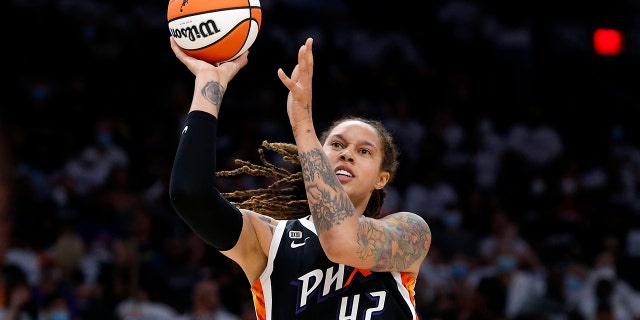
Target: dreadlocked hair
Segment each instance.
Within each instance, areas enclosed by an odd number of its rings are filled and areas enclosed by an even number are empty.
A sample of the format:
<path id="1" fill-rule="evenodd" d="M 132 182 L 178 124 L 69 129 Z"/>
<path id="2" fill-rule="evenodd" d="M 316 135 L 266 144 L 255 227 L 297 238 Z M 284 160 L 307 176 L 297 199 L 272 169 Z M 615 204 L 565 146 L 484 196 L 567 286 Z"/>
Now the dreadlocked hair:
<path id="1" fill-rule="evenodd" d="M 239 208 L 251 210 L 278 219 L 296 219 L 310 215 L 310 211 L 296 145 L 291 143 L 269 142 L 265 140 L 258 149 L 259 157 L 262 164 L 257 164 L 244 160 L 236 159 L 235 163 L 240 166 L 236 169 L 216 172 L 216 175 L 221 177 L 245 174 L 272 178 L 274 182 L 269 186 L 262 188 L 222 193 L 228 200 Z M 381 169 L 388 172 L 392 178 L 397 171 L 399 150 L 394 141 L 393 136 L 383 125 L 381 121 L 350 116 L 346 116 L 332 122 L 328 128 L 321 134 L 320 141 L 324 143 L 330 131 L 342 122 L 351 120 L 360 121 L 372 126 L 378 133 L 384 151 Z M 380 215 L 386 196 L 386 192 L 383 188 L 374 190 L 365 209 L 364 216 L 376 218 Z M 284 161 L 297 165 L 298 170 L 293 172 L 284 168 L 275 166 L 265 158 L 265 150 L 276 152 L 281 155 Z"/>
<path id="2" fill-rule="evenodd" d="M 304 217 L 310 214 L 303 178 L 300 170 L 292 171 L 275 165 L 266 159 L 264 151 L 272 151 L 280 154 L 284 161 L 300 166 L 296 145 L 291 143 L 269 142 L 265 140 L 257 150 L 262 164 L 258 164 L 236 158 L 235 163 L 240 166 L 235 169 L 216 172 L 216 176 L 223 177 L 236 176 L 242 174 L 272 178 L 273 182 L 269 186 L 261 188 L 220 193 L 233 204 L 240 208 L 254 211 L 271 217 L 275 219 L 295 219 Z"/>

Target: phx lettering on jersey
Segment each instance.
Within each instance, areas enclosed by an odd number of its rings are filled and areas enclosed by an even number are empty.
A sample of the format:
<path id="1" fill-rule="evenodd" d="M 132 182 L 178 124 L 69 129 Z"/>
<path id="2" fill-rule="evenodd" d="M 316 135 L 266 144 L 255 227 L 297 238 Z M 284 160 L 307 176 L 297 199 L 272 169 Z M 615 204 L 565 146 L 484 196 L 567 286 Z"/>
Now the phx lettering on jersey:
<path id="1" fill-rule="evenodd" d="M 350 267 L 340 264 L 335 271 L 333 266 L 325 270 L 315 269 L 299 277 L 297 281 L 293 281 L 292 284 L 298 287 L 298 295 L 299 299 L 296 314 L 304 311 L 310 298 L 317 296 L 318 302 L 328 298 L 342 293 L 355 281 L 366 281 L 368 277 L 374 277 L 373 273 L 369 271 Z M 340 313 L 338 319 L 354 319 L 358 311 L 360 302 L 360 294 L 356 294 L 352 296 L 345 296 L 341 298 Z M 370 319 L 373 314 L 383 309 L 386 296 L 386 291 L 367 292 L 368 299 L 377 300 L 376 306 L 366 309 L 364 319 Z"/>

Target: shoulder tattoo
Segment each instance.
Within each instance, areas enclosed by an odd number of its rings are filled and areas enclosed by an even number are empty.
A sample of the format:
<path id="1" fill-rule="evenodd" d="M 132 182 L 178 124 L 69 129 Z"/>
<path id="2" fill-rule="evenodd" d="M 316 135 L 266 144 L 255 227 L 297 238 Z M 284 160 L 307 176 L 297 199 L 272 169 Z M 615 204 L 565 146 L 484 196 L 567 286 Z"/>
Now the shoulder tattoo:
<path id="1" fill-rule="evenodd" d="M 429 227 L 424 220 L 417 216 L 409 214 L 397 214 L 394 218 L 389 220 L 384 228 L 381 224 L 368 219 L 360 227 L 358 231 L 358 242 L 360 246 L 358 253 L 363 260 L 372 257 L 375 259 L 376 265 L 370 271 L 379 271 L 392 269 L 401 270 L 405 270 L 412 264 L 426 256 L 431 244 L 431 232 Z"/>

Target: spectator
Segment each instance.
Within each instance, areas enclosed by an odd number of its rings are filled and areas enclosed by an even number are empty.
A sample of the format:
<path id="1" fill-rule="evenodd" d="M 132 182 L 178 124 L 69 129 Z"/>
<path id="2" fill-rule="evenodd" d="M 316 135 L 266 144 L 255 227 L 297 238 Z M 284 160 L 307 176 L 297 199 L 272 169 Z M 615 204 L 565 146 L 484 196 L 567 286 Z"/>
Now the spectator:
<path id="1" fill-rule="evenodd" d="M 36 320 L 39 314 L 38 306 L 33 296 L 31 288 L 28 282 L 27 276 L 21 268 L 15 265 L 7 264 L 2 267 L 0 282 L 3 286 L 1 289 L 3 299 L 0 302 L 0 319 L 15 320 Z"/>
<path id="2" fill-rule="evenodd" d="M 476 256 L 478 251 L 478 244 L 479 238 L 464 225 L 464 217 L 461 211 L 457 207 L 452 207 L 442 216 L 441 223 L 436 230 L 434 227 L 434 232 L 438 232 L 439 236 L 438 239 L 434 239 L 433 246 L 438 249 L 447 261 L 457 254 L 463 254 L 470 257 Z"/>
<path id="3" fill-rule="evenodd" d="M 191 301 L 192 301 L 190 309 L 182 316 L 181 320 L 240 320 L 239 316 L 229 311 L 222 303 L 220 298 L 219 283 L 213 279 L 202 279 L 194 287 Z"/>
<path id="4" fill-rule="evenodd" d="M 537 253 L 532 248 L 526 240 L 520 235 L 519 227 L 504 211 L 498 209 L 491 215 L 491 229 L 490 234 L 483 236 L 478 243 L 478 252 L 481 259 L 485 262 L 494 261 L 504 250 L 508 251 L 516 256 L 518 260 L 529 268 L 542 270 L 543 267 Z"/>
<path id="5" fill-rule="evenodd" d="M 407 185 L 404 195 L 405 209 L 416 213 L 424 218 L 428 221 L 440 222 L 453 206 L 454 207 L 458 203 L 459 199 L 457 191 L 451 183 L 444 179 L 441 167 L 430 167 L 421 169 L 422 173 Z"/>
<path id="6" fill-rule="evenodd" d="M 615 256 L 610 251 L 604 251 L 597 254 L 594 266 L 587 276 L 585 284 L 580 296 L 578 305 L 581 315 L 586 319 L 635 319 L 640 318 L 640 292 L 632 288 L 625 280 L 618 277 L 616 270 L 617 269 Z"/>
<path id="7" fill-rule="evenodd" d="M 44 307 L 42 311 L 42 320 L 69 320 L 73 319 L 73 315 L 66 300 L 61 296 L 53 292 L 53 294 L 45 299 L 48 300 L 44 303 Z"/>
<path id="8" fill-rule="evenodd" d="M 474 293 L 474 306 L 471 313 L 473 319 L 513 319 L 517 317 L 537 315 L 538 308 L 546 292 L 546 281 L 533 273 L 521 269 L 518 255 L 505 249 L 492 259 L 493 273 L 482 277 Z"/>
<path id="9" fill-rule="evenodd" d="M 176 311 L 172 309 L 169 305 L 158 299 L 159 293 L 158 291 L 162 291 L 162 281 L 158 281 L 158 278 L 154 277 L 153 272 L 144 272 L 144 270 L 140 270 L 139 280 L 131 295 L 123 300 L 117 303 L 115 310 L 118 320 L 141 319 L 168 320 L 173 320 L 178 319 L 179 315 Z"/>

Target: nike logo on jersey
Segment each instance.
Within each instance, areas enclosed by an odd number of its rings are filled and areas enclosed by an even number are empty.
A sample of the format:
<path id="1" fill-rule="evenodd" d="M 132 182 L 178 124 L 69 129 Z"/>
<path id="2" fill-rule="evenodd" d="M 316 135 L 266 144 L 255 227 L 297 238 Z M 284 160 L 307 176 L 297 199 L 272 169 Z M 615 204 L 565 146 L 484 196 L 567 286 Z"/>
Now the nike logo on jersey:
<path id="1" fill-rule="evenodd" d="M 299 243 L 297 243 L 294 241 L 292 241 L 291 246 L 291 248 L 297 248 L 302 246 L 306 244 L 306 242 L 309 238 L 310 237 L 306 237 L 303 242 Z"/>
<path id="2" fill-rule="evenodd" d="M 182 134 L 185 134 L 188 130 L 188 126 L 185 126 L 182 132 Z"/>

